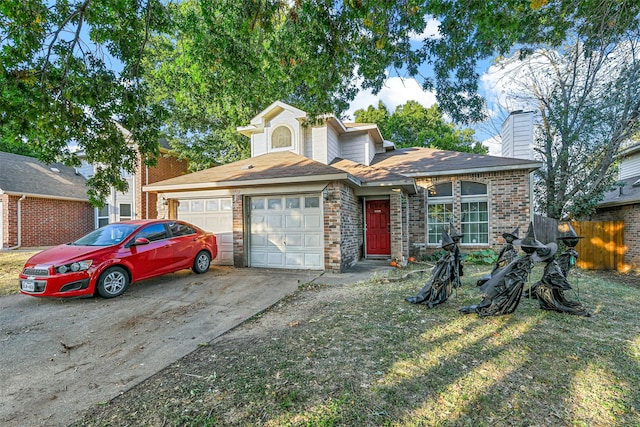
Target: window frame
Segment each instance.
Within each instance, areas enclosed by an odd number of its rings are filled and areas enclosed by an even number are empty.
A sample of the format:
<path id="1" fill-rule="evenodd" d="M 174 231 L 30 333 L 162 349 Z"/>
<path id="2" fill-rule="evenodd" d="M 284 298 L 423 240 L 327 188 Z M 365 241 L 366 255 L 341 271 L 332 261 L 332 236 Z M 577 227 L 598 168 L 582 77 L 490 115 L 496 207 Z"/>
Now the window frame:
<path id="1" fill-rule="evenodd" d="M 294 134 L 293 129 L 289 126 L 285 124 L 279 124 L 270 132 L 269 139 L 269 151 L 283 151 L 290 150 L 294 148 Z M 289 140 L 289 146 L 274 146 L 274 134 L 277 138 L 277 132 L 282 130 L 286 130 L 288 132 Z"/>
<path id="2" fill-rule="evenodd" d="M 477 246 L 489 246 L 489 185 L 483 182 L 465 180 L 460 182 L 460 187 L 461 193 L 459 206 L 460 212 L 460 220 L 461 232 L 463 235 L 460 245 Z M 463 194 L 463 185 L 467 183 L 484 186 L 484 193 Z M 474 204 L 478 207 L 475 211 L 471 208 Z M 482 210 L 482 204 L 484 204 L 485 210 Z M 475 238 L 475 242 L 471 241 Z"/>
<path id="3" fill-rule="evenodd" d="M 426 216 L 425 226 L 426 242 L 427 246 L 440 246 L 442 241 L 442 230 L 450 223 L 454 216 L 455 205 L 454 201 L 454 181 L 443 181 L 430 184 L 425 190 Z M 430 196 L 429 193 L 438 187 L 445 184 L 449 184 L 450 195 L 438 196 Z M 440 206 L 442 213 L 435 213 L 435 215 L 443 215 L 442 221 L 435 220 L 435 224 L 431 220 L 432 206 Z M 435 227 L 430 227 L 433 223 Z M 429 231 L 433 228 L 433 232 Z"/>

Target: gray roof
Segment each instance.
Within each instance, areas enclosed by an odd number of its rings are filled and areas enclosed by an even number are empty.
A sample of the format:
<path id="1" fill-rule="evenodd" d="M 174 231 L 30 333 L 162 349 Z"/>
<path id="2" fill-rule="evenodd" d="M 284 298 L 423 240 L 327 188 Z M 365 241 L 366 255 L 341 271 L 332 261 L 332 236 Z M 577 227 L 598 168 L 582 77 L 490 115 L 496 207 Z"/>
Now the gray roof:
<path id="1" fill-rule="evenodd" d="M 70 200 L 77 200 L 88 201 L 87 188 L 87 180 L 82 176 L 76 173 L 75 169 L 60 163 L 45 164 L 34 158 L 0 151 L 0 192 L 15 195 L 22 195 L 46 197 Z"/>
<path id="2" fill-rule="evenodd" d="M 596 206 L 599 208 L 618 206 L 636 203 L 640 202 L 640 175 L 618 181 L 619 184 L 623 184 L 621 188 L 617 186 L 614 190 L 604 193 L 604 199 Z"/>
<path id="3" fill-rule="evenodd" d="M 528 170 L 534 170 L 541 167 L 543 163 L 533 160 L 502 157 L 418 147 L 399 149 L 380 154 L 376 154 L 372 162 L 372 166 L 386 169 L 405 176 L 415 177 L 423 176 L 453 175 L 494 171 L 523 169 Z"/>

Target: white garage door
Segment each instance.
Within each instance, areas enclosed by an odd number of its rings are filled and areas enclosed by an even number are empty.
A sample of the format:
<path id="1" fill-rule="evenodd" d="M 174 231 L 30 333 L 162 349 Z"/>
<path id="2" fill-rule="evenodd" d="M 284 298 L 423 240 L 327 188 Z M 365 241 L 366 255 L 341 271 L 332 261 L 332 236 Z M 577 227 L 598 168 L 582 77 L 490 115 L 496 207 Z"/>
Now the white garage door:
<path id="1" fill-rule="evenodd" d="M 211 263 L 215 265 L 233 265 L 233 229 L 232 200 L 229 196 L 222 198 L 196 199 L 179 199 L 178 219 L 191 223 L 207 231 L 215 233 L 217 238 L 218 252 L 218 256 Z"/>
<path id="2" fill-rule="evenodd" d="M 320 194 L 309 195 L 263 196 L 250 198 L 250 258 L 249 262 L 252 267 L 260 267 L 298 269 L 324 269 L 324 232 L 323 219 Z"/>

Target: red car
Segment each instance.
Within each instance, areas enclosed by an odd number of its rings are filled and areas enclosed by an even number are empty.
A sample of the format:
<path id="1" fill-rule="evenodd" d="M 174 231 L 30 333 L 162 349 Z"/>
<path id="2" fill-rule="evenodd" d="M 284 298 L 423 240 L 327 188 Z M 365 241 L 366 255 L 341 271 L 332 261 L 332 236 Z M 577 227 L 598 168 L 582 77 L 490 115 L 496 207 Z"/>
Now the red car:
<path id="1" fill-rule="evenodd" d="M 19 276 L 20 292 L 28 295 L 50 297 L 71 297 L 97 294 L 105 298 L 111 298 L 121 295 L 130 283 L 190 268 L 197 274 L 208 272 L 212 260 L 217 256 L 216 236 L 193 225 L 177 220 L 133 220 L 108 224 L 71 243 L 50 248 L 35 255 L 28 260 Z"/>

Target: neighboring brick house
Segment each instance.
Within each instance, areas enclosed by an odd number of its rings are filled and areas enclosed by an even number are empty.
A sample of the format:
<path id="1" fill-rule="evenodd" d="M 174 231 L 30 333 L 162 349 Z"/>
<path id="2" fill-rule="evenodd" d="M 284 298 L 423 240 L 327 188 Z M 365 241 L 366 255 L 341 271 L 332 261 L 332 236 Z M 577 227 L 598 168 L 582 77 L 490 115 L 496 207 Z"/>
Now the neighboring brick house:
<path id="1" fill-rule="evenodd" d="M 503 243 L 501 235 L 519 226 L 524 229 L 531 220 L 531 172 L 542 165 L 537 161 L 419 148 L 395 149 L 394 144 L 384 140 L 376 124 L 345 123 L 332 115 L 325 116 L 320 123 L 311 125 L 305 112 L 281 102 L 275 102 L 238 131 L 251 138 L 251 158 L 144 186 L 145 191 L 158 194 L 165 203 L 159 204 L 160 216 L 184 219 L 217 233 L 221 247 L 218 263 L 238 266 L 345 271 L 361 258 L 399 259 L 414 254 L 425 254 L 439 250 L 442 230 L 451 223 L 465 234 L 460 245 L 465 252 L 487 249 L 498 250 Z"/>
<path id="2" fill-rule="evenodd" d="M 618 182 L 620 186 L 613 190 L 605 193 L 603 200 L 598 205 L 595 212 L 590 219 L 594 221 L 624 221 L 624 264 L 635 270 L 640 269 L 640 147 L 640 143 L 636 143 L 622 151 L 619 157 L 619 169 Z"/>
<path id="3" fill-rule="evenodd" d="M 28 247 L 50 246 L 74 240 L 94 229 L 94 209 L 88 201 L 86 179 L 73 169 L 59 163 L 47 165 L 33 158 L 4 152 L 0 152 L 0 249 Z"/>
<path id="4" fill-rule="evenodd" d="M 163 139 L 160 150 L 161 154 L 155 167 L 140 166 L 134 174 L 124 176 L 129 184 L 129 190 L 124 193 L 112 191 L 103 209 L 97 209 L 90 205 L 87 193 L 87 179 L 93 174 L 94 166 L 84 162 L 82 167 L 76 169 L 60 164 L 46 165 L 30 157 L 0 152 L 0 248 L 37 247 L 55 245 L 75 240 L 92 230 L 107 223 L 129 219 L 157 218 L 157 195 L 150 193 L 143 193 L 142 186 L 158 181 L 185 174 L 187 170 L 187 162 L 178 160 L 168 155 L 168 143 Z M 137 164 L 142 165 L 141 157 Z"/>
<path id="5" fill-rule="evenodd" d="M 143 192 L 143 186 L 159 181 L 186 174 L 188 167 L 188 163 L 169 155 L 170 146 L 167 140 L 163 138 L 159 140 L 160 146 L 160 155 L 157 160 L 156 166 L 150 167 L 144 165 L 139 154 L 137 160 L 138 166 L 134 174 L 123 174 L 123 178 L 128 182 L 128 190 L 124 192 L 117 192 L 113 188 L 104 205 L 101 209 L 96 209 L 96 227 L 102 226 L 108 223 L 131 219 L 153 219 L 158 217 L 157 207 L 158 203 L 156 194 Z M 78 168 L 79 173 L 88 178 L 92 177 L 97 166 L 82 160 L 82 166 Z M 120 128 L 127 140 L 131 141 L 130 133 L 126 129 Z M 79 153 L 80 159 L 84 157 Z"/>

